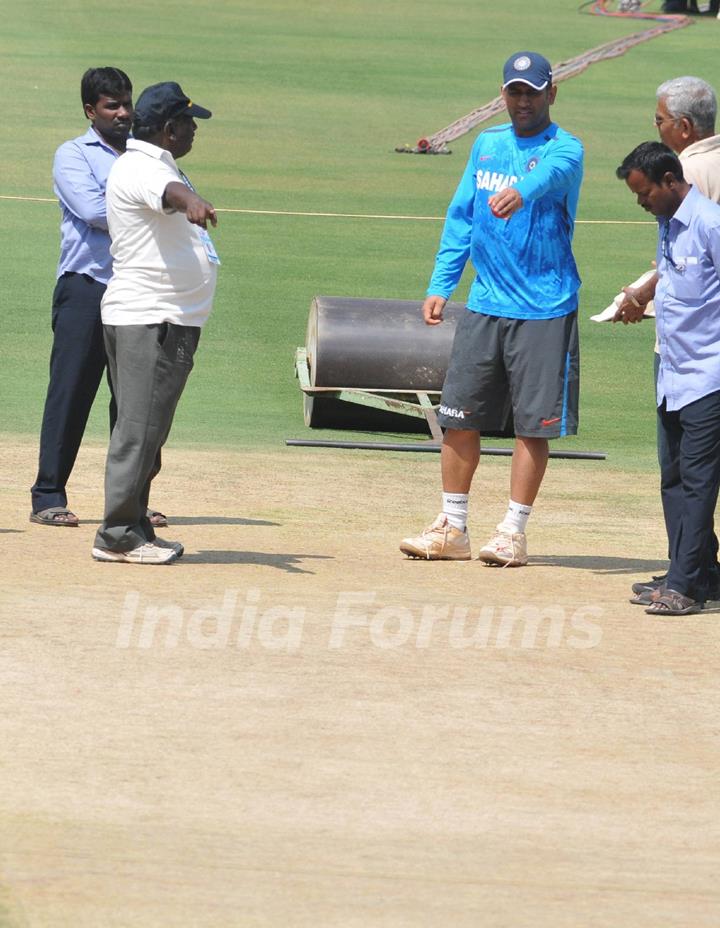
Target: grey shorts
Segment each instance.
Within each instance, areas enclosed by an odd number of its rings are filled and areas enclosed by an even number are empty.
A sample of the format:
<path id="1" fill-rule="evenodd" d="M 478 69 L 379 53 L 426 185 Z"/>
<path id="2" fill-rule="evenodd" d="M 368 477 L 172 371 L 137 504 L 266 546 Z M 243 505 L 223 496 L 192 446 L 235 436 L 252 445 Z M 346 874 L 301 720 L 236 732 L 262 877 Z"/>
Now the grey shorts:
<path id="1" fill-rule="evenodd" d="M 578 425 L 579 375 L 579 349 L 576 311 L 561 317 L 543 320 L 512 319 L 487 315 L 467 310 L 458 322 L 438 413 L 438 422 L 442 428 L 474 430 L 489 435 L 553 438 L 576 434 Z"/>

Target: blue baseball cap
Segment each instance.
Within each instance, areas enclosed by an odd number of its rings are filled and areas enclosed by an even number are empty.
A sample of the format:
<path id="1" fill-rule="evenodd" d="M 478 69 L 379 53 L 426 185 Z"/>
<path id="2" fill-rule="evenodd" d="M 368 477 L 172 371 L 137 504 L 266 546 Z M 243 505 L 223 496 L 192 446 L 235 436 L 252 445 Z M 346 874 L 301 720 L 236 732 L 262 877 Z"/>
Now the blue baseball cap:
<path id="1" fill-rule="evenodd" d="M 213 115 L 209 110 L 196 104 L 184 94 L 179 84 L 175 82 L 163 82 L 146 87 L 137 99 L 134 114 L 134 123 L 150 126 L 160 126 L 168 120 L 180 116 L 187 116 L 204 119 L 209 119 Z"/>
<path id="2" fill-rule="evenodd" d="M 506 62 L 503 69 L 503 89 L 513 82 L 522 82 L 539 91 L 544 89 L 552 84 L 552 67 L 549 61 L 540 54 L 528 51 L 522 51 L 514 54 Z"/>

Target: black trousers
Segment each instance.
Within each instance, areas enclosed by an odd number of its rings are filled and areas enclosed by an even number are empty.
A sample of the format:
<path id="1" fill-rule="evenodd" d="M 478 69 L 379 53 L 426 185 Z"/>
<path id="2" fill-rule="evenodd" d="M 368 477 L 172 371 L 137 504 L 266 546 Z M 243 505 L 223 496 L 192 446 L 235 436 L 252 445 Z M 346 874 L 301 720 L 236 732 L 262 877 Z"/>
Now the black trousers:
<path id="1" fill-rule="evenodd" d="M 665 433 L 658 414 L 657 421 L 657 451 L 659 467 L 661 472 L 673 473 L 675 481 L 679 479 L 679 475 L 671 457 Z M 670 513 L 670 517 L 666 514 L 666 528 L 668 536 L 668 558 L 670 558 L 672 548 L 671 531 L 668 521 L 672 522 L 673 526 L 677 524 L 680 512 L 675 513 L 675 488 L 672 480 L 666 491 L 668 498 L 668 509 Z M 720 547 L 716 533 L 713 529 L 710 541 L 709 552 L 712 573 L 716 577 L 715 585 L 720 588 L 720 565 L 717 560 Z M 660 355 L 654 351 L 654 384 L 656 388 L 659 371 Z"/>
<path id="2" fill-rule="evenodd" d="M 714 516 L 720 485 L 720 390 L 689 404 L 677 411 L 668 412 L 664 402 L 658 409 L 659 424 L 664 450 L 661 461 L 661 495 L 670 549 L 670 565 L 667 581 L 668 587 L 702 602 L 709 598 L 715 598 L 718 585 L 717 542 L 714 533 Z"/>
<path id="3" fill-rule="evenodd" d="M 38 475 L 31 490 L 33 511 L 38 512 L 51 507 L 67 506 L 66 485 L 74 465 L 94 399 L 107 364 L 100 307 L 106 286 L 87 275 L 67 272 L 58 280 L 54 291 L 52 307 L 52 326 L 54 337 L 50 361 L 50 374 L 41 430 Z M 116 418 L 116 408 L 109 377 L 111 393 L 109 413 L 111 432 Z"/>

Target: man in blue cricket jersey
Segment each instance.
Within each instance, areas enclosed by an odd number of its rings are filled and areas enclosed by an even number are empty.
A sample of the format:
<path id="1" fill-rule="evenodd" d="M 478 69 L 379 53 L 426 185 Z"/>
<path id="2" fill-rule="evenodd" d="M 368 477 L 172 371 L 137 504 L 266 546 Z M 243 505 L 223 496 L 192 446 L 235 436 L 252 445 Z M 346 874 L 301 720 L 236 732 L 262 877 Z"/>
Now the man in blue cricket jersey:
<path id="1" fill-rule="evenodd" d="M 649 300 L 654 298 L 660 360 L 657 381 L 658 427 L 665 451 L 661 458 L 661 494 L 670 550 L 670 571 L 655 591 L 643 590 L 631 601 L 646 606 L 650 614 L 681 615 L 697 612 L 706 600 L 717 597 L 716 546 L 713 542 L 714 514 L 720 486 L 720 206 L 686 181 L 680 159 L 662 142 L 645 142 L 628 154 L 616 172 L 636 197 L 638 204 L 658 218 L 657 272 L 651 280 L 634 290 L 635 304 L 621 306 L 622 321 L 638 322 Z"/>
<path id="2" fill-rule="evenodd" d="M 115 67 L 89 68 L 81 78 L 81 97 L 84 114 L 91 124 L 83 135 L 62 144 L 56 152 L 53 168 L 54 187 L 61 209 L 61 247 L 52 306 L 53 344 L 50 361 L 50 374 L 41 430 L 38 473 L 31 491 L 32 502 L 31 521 L 39 524 L 70 527 L 78 526 L 79 519 L 67 506 L 66 485 L 74 466 L 89 414 L 107 363 L 100 310 L 101 300 L 113 270 L 105 202 L 106 177 L 117 158 L 125 151 L 133 114 L 132 85 L 126 73 Z M 164 514 L 149 509 L 148 516 L 155 527 L 167 524 Z M 109 414 L 111 431 L 116 417 L 115 402 L 112 393 Z"/>
<path id="3" fill-rule="evenodd" d="M 469 293 L 466 312 L 458 324 L 437 418 L 445 431 L 441 459 L 443 491 L 441 514 L 420 536 L 404 539 L 399 547 L 408 556 L 429 559 L 468 560 L 471 556 L 467 527 L 468 499 L 472 479 L 480 459 L 480 434 L 504 433 L 511 422 L 516 438 L 511 467 L 509 508 L 490 540 L 478 556 L 485 564 L 517 567 L 527 564 L 526 525 L 546 470 L 550 439 L 577 433 L 578 419 L 579 363 L 577 324 L 579 277 L 570 246 L 583 170 L 582 144 L 550 120 L 550 108 L 557 98 L 550 63 L 536 52 L 517 52 L 504 65 L 502 93 L 511 122 L 482 132 L 473 145 L 468 164 L 449 208 L 423 311 L 427 325 L 441 324 L 445 304 L 459 282 L 468 258 L 477 272 Z"/>

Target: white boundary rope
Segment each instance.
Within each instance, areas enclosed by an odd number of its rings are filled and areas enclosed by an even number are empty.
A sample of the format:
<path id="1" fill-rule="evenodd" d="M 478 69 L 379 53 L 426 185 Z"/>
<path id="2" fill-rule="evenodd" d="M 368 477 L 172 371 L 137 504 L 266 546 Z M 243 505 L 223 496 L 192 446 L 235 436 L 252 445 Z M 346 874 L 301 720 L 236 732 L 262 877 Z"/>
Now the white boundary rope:
<path id="1" fill-rule="evenodd" d="M 445 216 L 419 216 L 396 214 L 368 214 L 356 213 L 270 210 L 232 208 L 216 208 L 218 213 L 296 217 L 317 218 L 342 218 L 376 220 L 434 222 L 441 222 L 445 220 Z M 609 220 L 576 220 L 575 225 L 654 225 L 652 221 L 642 220 Z M 0 200 L 57 204 L 56 198 L 9 195 L 0 195 Z"/>

